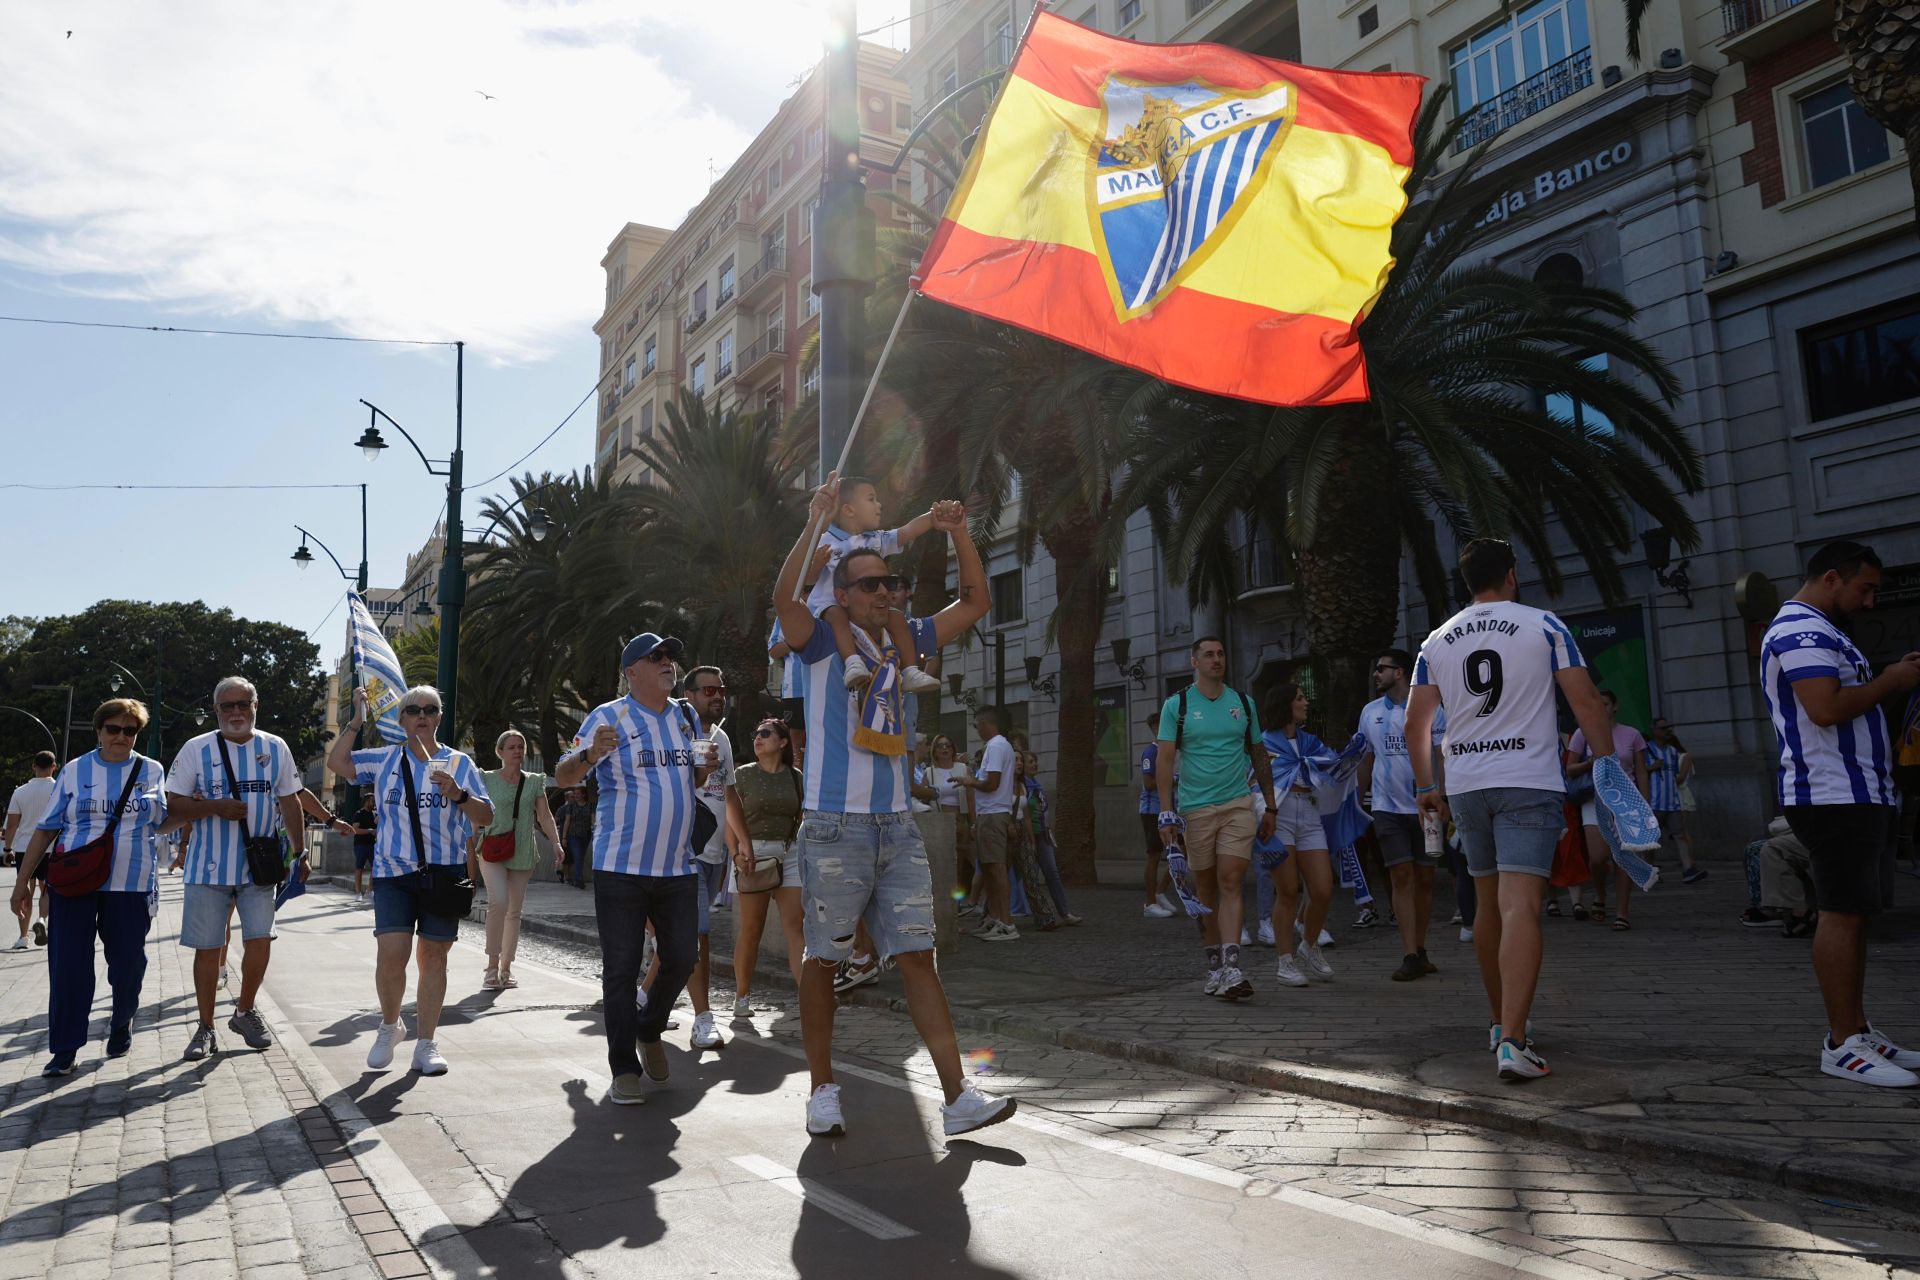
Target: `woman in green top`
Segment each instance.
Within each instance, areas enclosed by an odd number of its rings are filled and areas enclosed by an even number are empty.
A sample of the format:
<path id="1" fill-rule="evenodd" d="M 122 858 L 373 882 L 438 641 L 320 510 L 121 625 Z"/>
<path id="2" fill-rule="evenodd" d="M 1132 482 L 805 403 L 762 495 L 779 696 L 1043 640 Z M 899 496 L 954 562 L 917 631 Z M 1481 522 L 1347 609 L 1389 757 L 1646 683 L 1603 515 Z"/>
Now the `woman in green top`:
<path id="1" fill-rule="evenodd" d="M 525 771 L 526 739 L 518 730 L 508 729 L 495 741 L 501 768 L 481 773 L 494 804 L 494 822 L 471 841 L 468 852 L 469 873 L 484 882 L 487 895 L 486 930 L 487 967 L 481 985 L 486 991 L 518 987 L 510 969 L 516 953 L 523 902 L 540 853 L 534 834 L 536 825 L 558 851 L 560 846 L 557 828 L 546 797 L 547 779 L 544 774 Z M 499 862 L 486 861 L 479 853 L 484 836 L 510 834 L 514 837 L 514 856 Z"/>
<path id="2" fill-rule="evenodd" d="M 736 850 L 736 869 L 750 871 L 755 860 L 778 857 L 782 864 L 781 886 L 770 892 L 737 894 L 734 969 L 737 995 L 734 1011 L 736 1021 L 747 1017 L 756 960 L 771 897 L 777 905 L 786 941 L 790 970 L 798 986 L 803 953 L 801 880 L 796 839 L 801 810 L 801 782 L 794 768 L 790 732 L 784 721 L 770 717 L 759 724 L 753 740 L 754 760 L 737 768 L 735 787 L 745 815 L 752 848 Z"/>

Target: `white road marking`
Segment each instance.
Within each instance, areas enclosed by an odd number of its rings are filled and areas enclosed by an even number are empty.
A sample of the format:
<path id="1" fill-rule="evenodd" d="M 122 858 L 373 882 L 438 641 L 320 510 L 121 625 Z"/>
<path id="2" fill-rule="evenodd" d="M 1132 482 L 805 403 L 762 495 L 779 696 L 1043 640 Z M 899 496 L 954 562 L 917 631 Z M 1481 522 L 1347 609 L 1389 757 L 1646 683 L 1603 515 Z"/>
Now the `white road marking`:
<path id="1" fill-rule="evenodd" d="M 732 1163 L 877 1239 L 894 1240 L 915 1236 L 917 1232 L 863 1205 L 811 1178 L 801 1177 L 762 1155 L 731 1156 Z"/>

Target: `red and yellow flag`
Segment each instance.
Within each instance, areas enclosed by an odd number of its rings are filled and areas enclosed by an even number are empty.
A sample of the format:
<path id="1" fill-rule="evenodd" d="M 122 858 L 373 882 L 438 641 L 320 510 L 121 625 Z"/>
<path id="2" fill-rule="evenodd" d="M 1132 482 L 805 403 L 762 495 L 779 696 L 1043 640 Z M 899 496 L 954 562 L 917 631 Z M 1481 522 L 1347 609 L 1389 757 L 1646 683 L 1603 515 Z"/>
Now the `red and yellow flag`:
<path id="1" fill-rule="evenodd" d="M 1037 332 L 1182 385 L 1263 403 L 1306 404 L 1365 400 L 1368 385 L 1356 327 L 1387 281 L 1391 227 L 1402 212 L 1423 78 L 1409 74 L 1336 72 L 1262 58 L 1219 45 L 1151 45 L 1108 36 L 1044 12 L 1039 14 L 922 262 L 919 288 L 926 297 Z"/>

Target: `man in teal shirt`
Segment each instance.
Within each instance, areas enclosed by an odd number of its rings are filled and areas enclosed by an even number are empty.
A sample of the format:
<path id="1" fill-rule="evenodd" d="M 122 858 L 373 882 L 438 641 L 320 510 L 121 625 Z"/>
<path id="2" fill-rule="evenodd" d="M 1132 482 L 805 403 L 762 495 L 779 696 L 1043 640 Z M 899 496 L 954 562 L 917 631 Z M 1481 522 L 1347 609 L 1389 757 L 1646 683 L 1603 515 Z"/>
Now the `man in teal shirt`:
<path id="1" fill-rule="evenodd" d="M 1170 849 L 1183 848 L 1201 901 L 1212 911 L 1199 919 L 1208 970 L 1204 993 L 1235 1001 L 1254 993 L 1240 969 L 1239 942 L 1242 925 L 1242 885 L 1256 838 L 1272 838 L 1276 808 L 1271 768 L 1251 699 L 1225 685 L 1226 657 L 1223 640 L 1213 635 L 1197 639 L 1191 649 L 1194 684 L 1165 701 L 1158 730 L 1158 760 L 1176 764 L 1156 769 L 1161 842 Z M 1256 821 L 1248 785 L 1249 767 L 1267 802 L 1266 814 Z M 1172 779 L 1176 771 L 1181 779 L 1177 811 L 1173 800 Z"/>

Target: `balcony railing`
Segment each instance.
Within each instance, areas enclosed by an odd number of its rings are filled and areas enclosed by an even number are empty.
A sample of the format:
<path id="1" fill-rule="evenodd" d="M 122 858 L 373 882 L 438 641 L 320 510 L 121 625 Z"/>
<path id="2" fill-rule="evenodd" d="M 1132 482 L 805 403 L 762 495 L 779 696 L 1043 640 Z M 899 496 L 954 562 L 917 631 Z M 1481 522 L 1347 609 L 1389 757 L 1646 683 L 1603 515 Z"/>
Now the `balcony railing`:
<path id="1" fill-rule="evenodd" d="M 784 357 L 786 353 L 784 327 L 776 327 L 744 348 L 739 358 L 738 367 L 742 377 L 750 376 L 763 361 Z"/>
<path id="2" fill-rule="evenodd" d="M 1807 1 L 1803 0 L 1723 0 L 1721 7 L 1725 35 L 1733 36 L 1749 29 Z"/>
<path id="3" fill-rule="evenodd" d="M 684 326 L 684 332 L 691 335 L 708 321 L 708 313 L 703 311 L 689 316 L 686 320 Z"/>
<path id="4" fill-rule="evenodd" d="M 739 293 L 743 298 L 754 294 L 758 286 L 767 281 L 783 278 L 787 269 L 787 256 L 785 244 L 781 244 L 769 249 L 765 255 L 742 275 L 739 286 Z"/>
<path id="5" fill-rule="evenodd" d="M 1501 133 L 1531 116 L 1590 86 L 1593 82 L 1591 48 L 1578 52 L 1468 110 L 1453 147 L 1456 153 L 1465 151 Z"/>
<path id="6" fill-rule="evenodd" d="M 1278 540 L 1271 538 L 1257 538 L 1241 549 L 1242 592 L 1250 592 L 1285 587 L 1291 585 L 1289 557 Z"/>

